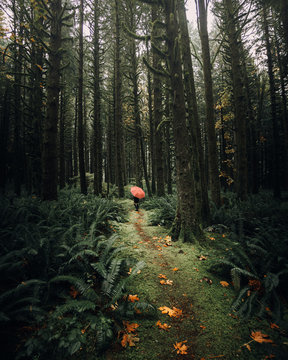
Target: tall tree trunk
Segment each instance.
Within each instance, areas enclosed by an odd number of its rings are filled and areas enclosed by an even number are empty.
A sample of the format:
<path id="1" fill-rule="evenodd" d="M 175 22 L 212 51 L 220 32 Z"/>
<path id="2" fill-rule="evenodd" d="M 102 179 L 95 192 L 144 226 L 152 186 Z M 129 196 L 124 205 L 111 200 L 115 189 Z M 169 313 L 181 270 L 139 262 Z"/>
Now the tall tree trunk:
<path id="1" fill-rule="evenodd" d="M 155 174 L 155 138 L 154 134 L 155 134 L 154 124 L 153 109 L 152 88 L 151 73 L 149 69 L 147 70 L 147 74 L 148 106 L 149 121 L 150 139 L 150 148 L 151 170 L 151 193 L 154 194 L 156 193 Z M 147 40 L 146 45 L 147 58 L 148 60 L 150 56 L 149 51 L 148 42 Z"/>
<path id="2" fill-rule="evenodd" d="M 211 64 L 209 42 L 207 26 L 207 2 L 203 0 L 197 0 L 199 15 L 199 29 L 202 51 L 203 67 L 205 91 L 206 113 L 206 127 L 208 143 L 209 180 L 212 200 L 217 207 L 220 207 L 220 187 L 218 163 L 218 154 L 216 145 L 215 122 L 212 75 L 211 72 L 212 65 Z"/>
<path id="3" fill-rule="evenodd" d="M 279 69 L 280 82 L 281 94 L 281 110 L 282 114 L 281 123 L 281 130 L 284 136 L 284 140 L 282 146 L 283 166 L 282 164 L 283 176 L 283 182 L 284 190 L 288 190 L 288 117 L 287 98 L 288 92 L 286 88 L 285 81 L 285 71 L 284 66 L 285 68 L 284 62 L 281 57 L 281 53 L 280 48 L 281 48 L 277 34 L 275 34 L 275 43 L 277 54 L 277 62 Z M 274 27 L 276 30 L 276 24 L 277 20 L 274 16 Z M 287 67 L 288 65 L 288 55 L 287 57 Z M 287 12 L 288 10 L 288 4 L 287 6 Z M 288 45 L 287 47 L 287 53 L 288 51 Z"/>
<path id="4" fill-rule="evenodd" d="M 75 94 L 75 114 L 74 125 L 73 144 L 73 175 L 74 177 L 78 176 L 78 143 L 77 139 L 78 129 L 78 94 L 76 89 Z"/>
<path id="5" fill-rule="evenodd" d="M 93 125 L 93 155 L 94 163 L 93 161 L 94 181 L 94 194 L 99 196 L 102 192 L 102 179 L 103 175 L 102 160 L 102 137 L 101 112 L 101 103 L 100 80 L 100 56 L 99 52 L 100 48 L 99 27 L 99 0 L 94 0 L 94 37 L 93 41 L 94 45 L 93 54 L 94 78 L 93 80 L 94 88 L 94 93 L 93 114 L 94 118 Z"/>
<path id="6" fill-rule="evenodd" d="M 14 96 L 14 130 L 13 153 L 14 157 L 13 162 L 13 167 L 14 189 L 16 195 L 21 196 L 21 186 L 23 182 L 24 172 L 23 163 L 24 165 L 23 152 L 23 138 L 22 134 L 23 130 L 23 112 L 21 108 L 22 104 L 21 96 L 22 76 L 23 66 L 22 68 L 23 58 L 23 48 L 22 44 L 23 32 L 23 0 L 20 0 L 20 4 L 19 13 L 17 10 L 15 1 L 13 1 L 14 23 L 14 32 L 15 36 L 14 45 L 14 71 L 15 75 Z"/>
<path id="7" fill-rule="evenodd" d="M 166 122 L 164 130 L 165 145 L 166 161 L 167 175 L 166 173 L 167 192 L 168 194 L 172 194 L 172 165 L 171 144 L 171 137 L 170 133 L 171 125 L 171 96 L 168 83 L 167 81 L 166 88 L 166 93 L 165 112 Z"/>
<path id="8" fill-rule="evenodd" d="M 51 0 L 50 5 L 50 9 L 52 16 L 51 23 L 50 48 L 49 61 L 50 65 L 47 78 L 47 114 L 44 126 L 43 143 L 43 156 L 42 160 L 43 164 L 42 186 L 42 196 L 44 200 L 57 200 L 58 170 L 57 136 L 58 115 L 60 82 L 60 69 L 61 57 L 60 53 L 61 45 L 61 28 L 62 24 L 59 20 L 59 15 L 62 10 L 62 0 Z"/>
<path id="9" fill-rule="evenodd" d="M 84 5 L 83 0 L 80 0 L 80 5 L 79 12 L 80 10 L 79 37 L 79 65 L 78 72 L 79 70 L 78 77 L 78 144 L 79 164 L 80 182 L 81 194 L 87 194 L 86 174 L 85 165 L 84 142 L 83 114 L 83 59 L 84 55 L 83 48 L 83 33 L 84 11 Z"/>
<path id="10" fill-rule="evenodd" d="M 121 75 L 121 70 L 120 47 L 120 27 L 119 0 L 115 0 L 115 105 L 115 116 L 116 154 L 117 161 L 116 164 L 117 167 L 116 172 L 117 177 L 118 193 L 119 197 L 124 197 L 124 176 L 123 171 L 124 167 L 123 156 L 123 136 L 122 113 L 122 107 L 121 90 L 122 86 Z"/>
<path id="11" fill-rule="evenodd" d="M 280 158 L 279 135 L 279 130 L 277 114 L 276 93 L 275 82 L 273 68 L 272 50 L 271 47 L 267 16 L 267 10 L 265 6 L 263 6 L 262 14 L 264 31 L 266 46 L 267 61 L 269 80 L 269 87 L 271 106 L 271 111 L 273 135 L 273 163 L 272 167 L 273 173 L 273 185 L 274 197 L 279 198 L 281 197 L 280 176 L 280 166 L 279 162 Z"/>
<path id="12" fill-rule="evenodd" d="M 11 90 L 10 85 L 8 79 L 6 79 L 5 84 L 5 89 L 3 98 L 1 106 L 0 121 L 0 132 L 1 136 L 0 147 L 0 189 L 4 194 L 6 185 L 8 178 L 8 143 L 10 127 L 10 111 L 11 105 L 10 101 L 11 97 Z"/>
<path id="13" fill-rule="evenodd" d="M 163 159 L 163 137 L 162 126 L 160 125 L 162 121 L 162 82 L 159 76 L 155 72 L 153 75 L 153 105 L 154 127 L 155 135 L 154 139 L 155 143 L 155 164 L 156 174 L 157 192 L 157 196 L 165 196 L 164 168 Z M 161 60 L 159 56 L 155 50 L 153 50 L 153 67 L 158 70 Z M 158 16 L 157 11 L 157 6 L 153 4 L 152 9 L 152 23 L 156 21 Z M 152 42 L 159 35 L 157 31 L 157 27 L 154 27 L 154 30 L 152 30 Z"/>
<path id="14" fill-rule="evenodd" d="M 236 188 L 237 196 L 242 200 L 246 199 L 248 190 L 248 176 L 247 153 L 247 145 L 246 138 L 247 134 L 246 123 L 246 105 L 242 69 L 241 60 L 240 60 L 243 55 L 241 51 L 241 45 L 239 37 L 239 32 L 235 24 L 236 23 L 235 19 L 238 15 L 238 14 L 231 0 L 224 0 L 226 12 L 226 18 L 228 23 L 227 28 L 227 34 L 231 59 L 231 67 L 233 90 L 235 118 L 235 123 L 236 129 L 235 133 L 236 147 Z"/>
<path id="15" fill-rule="evenodd" d="M 286 49 L 287 53 L 288 51 L 288 4 L 287 0 L 280 0 L 280 14 L 283 27 L 284 37 Z M 288 66 L 288 62 L 287 60 L 286 66 Z"/>
<path id="16" fill-rule="evenodd" d="M 64 96 L 63 92 L 61 92 L 60 103 L 60 111 L 59 138 L 59 183 L 60 189 L 64 188 L 65 186 L 65 125 L 64 121 L 65 115 L 65 111 Z"/>
<path id="17" fill-rule="evenodd" d="M 179 236 L 183 241 L 194 242 L 202 236 L 202 232 L 200 228 L 195 205 L 195 192 L 194 175 L 192 167 L 192 163 L 190 149 L 190 143 L 186 125 L 186 114 L 184 92 L 184 88 L 182 78 L 182 70 L 180 54 L 178 31 L 178 26 L 176 14 L 176 0 L 167 0 L 165 3 L 165 11 L 167 34 L 168 59 L 170 72 L 173 104 L 172 103 L 173 119 L 173 129 L 175 145 L 176 164 L 177 188 L 180 218 L 180 232 Z M 177 226 L 179 230 L 179 220 Z"/>
<path id="18" fill-rule="evenodd" d="M 204 155 L 201 140 L 200 123 L 198 113 L 198 109 L 196 97 L 196 93 L 194 79 L 194 75 L 191 56 L 190 43 L 190 39 L 188 31 L 187 20 L 184 0 L 178 0 L 179 23 L 181 34 L 181 44 L 182 60 L 184 68 L 184 82 L 186 93 L 186 99 L 188 107 L 188 111 L 191 139 L 192 157 L 195 183 L 197 211 L 201 220 L 206 222 L 210 219 L 210 214 L 207 185 L 204 167 Z"/>

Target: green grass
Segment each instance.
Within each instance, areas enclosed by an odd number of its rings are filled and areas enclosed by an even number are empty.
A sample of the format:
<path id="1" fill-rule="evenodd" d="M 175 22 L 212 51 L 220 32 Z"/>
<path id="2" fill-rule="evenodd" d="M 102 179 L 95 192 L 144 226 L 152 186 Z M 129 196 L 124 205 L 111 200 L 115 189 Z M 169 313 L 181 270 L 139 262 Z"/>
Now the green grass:
<path id="1" fill-rule="evenodd" d="M 215 258 L 222 255 L 219 250 L 215 249 L 213 242 L 221 241 L 221 237 L 214 234 L 215 240 L 208 239 L 204 247 L 176 242 L 172 243 L 173 246 L 157 248 L 159 237 L 164 238 L 167 234 L 163 228 L 158 226 L 148 226 L 149 211 L 142 210 L 141 235 L 134 224 L 139 216 L 133 209 L 131 201 L 125 200 L 123 204 L 127 211 L 131 211 L 130 222 L 120 225 L 121 243 L 127 246 L 126 251 L 127 255 L 146 261 L 146 266 L 130 286 L 130 294 L 137 294 L 142 301 L 150 301 L 157 310 L 155 317 L 139 317 L 137 333 L 140 340 L 135 347 L 122 348 L 119 344 L 109 351 L 108 358 L 120 360 L 163 359 L 191 358 L 195 359 L 219 357 L 226 359 L 264 359 L 266 355 L 275 354 L 284 359 L 285 353 L 288 349 L 285 338 L 281 337 L 279 330 L 272 330 L 268 320 L 253 319 L 248 321 L 239 319 L 231 311 L 231 305 L 236 293 L 230 283 L 228 288 L 221 287 L 220 280 L 227 280 L 209 272 L 209 267 Z M 252 331 L 261 331 L 269 336 L 277 345 L 276 347 L 266 344 L 260 344 L 253 341 L 249 344 L 251 348 L 251 352 L 243 345 L 251 341 L 250 335 Z M 157 309 L 164 305 L 171 308 L 174 306 L 183 310 L 184 317 L 180 319 L 170 318 L 167 314 L 163 314 Z M 173 344 L 187 339 L 188 355 L 177 355 Z M 165 274 L 169 280 L 173 280 L 173 286 L 159 284 L 158 273 Z M 157 319 L 172 326 L 168 331 L 160 330 L 156 326 Z M 212 281 L 211 286 L 204 280 L 200 281 L 205 277 Z M 199 261 L 199 255 L 207 256 L 206 260 Z M 172 271 L 175 266 L 180 271 Z"/>

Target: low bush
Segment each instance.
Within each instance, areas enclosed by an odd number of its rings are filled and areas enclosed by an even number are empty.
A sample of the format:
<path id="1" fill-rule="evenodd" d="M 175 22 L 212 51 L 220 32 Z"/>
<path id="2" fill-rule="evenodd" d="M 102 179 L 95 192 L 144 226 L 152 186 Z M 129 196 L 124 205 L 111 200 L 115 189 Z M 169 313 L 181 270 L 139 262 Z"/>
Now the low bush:
<path id="1" fill-rule="evenodd" d="M 2 198 L 0 202 L 1 227 L 0 234 L 2 241 L 0 247 L 0 286 L 1 290 L 0 303 L 1 309 L 0 314 L 1 330 L 0 335 L 5 345 L 2 349 L 5 358 L 63 359 L 75 354 L 101 353 L 117 333 L 117 328 L 122 325 L 121 318 L 135 316 L 134 304 L 128 302 L 126 294 L 126 285 L 144 264 L 121 256 L 121 248 L 116 246 L 117 238 L 111 228 L 110 221 L 124 221 L 123 210 L 116 202 L 91 195 L 83 196 L 78 190 L 61 190 L 58 202 L 43 202 L 36 198 Z M 149 304 L 137 304 L 137 308 L 143 307 L 148 310 Z"/>

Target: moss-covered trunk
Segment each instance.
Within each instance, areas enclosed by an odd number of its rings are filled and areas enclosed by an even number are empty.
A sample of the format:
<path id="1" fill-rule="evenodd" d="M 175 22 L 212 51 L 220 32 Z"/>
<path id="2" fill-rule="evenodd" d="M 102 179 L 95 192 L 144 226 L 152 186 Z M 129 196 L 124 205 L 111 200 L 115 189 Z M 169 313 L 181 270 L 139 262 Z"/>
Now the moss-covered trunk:
<path id="1" fill-rule="evenodd" d="M 178 23 L 175 15 L 176 5 L 176 1 L 172 0 L 168 0 L 165 4 L 165 11 L 167 31 L 168 60 L 169 64 L 171 81 L 172 95 L 173 129 L 175 146 L 178 201 L 181 223 L 179 238 L 184 241 L 195 242 L 197 237 L 202 234 L 199 224 L 195 203 L 195 189 L 194 176 L 189 137 L 186 124 L 186 114 L 183 82 L 182 77 L 182 69 L 180 55 L 180 50 L 178 34 Z"/>

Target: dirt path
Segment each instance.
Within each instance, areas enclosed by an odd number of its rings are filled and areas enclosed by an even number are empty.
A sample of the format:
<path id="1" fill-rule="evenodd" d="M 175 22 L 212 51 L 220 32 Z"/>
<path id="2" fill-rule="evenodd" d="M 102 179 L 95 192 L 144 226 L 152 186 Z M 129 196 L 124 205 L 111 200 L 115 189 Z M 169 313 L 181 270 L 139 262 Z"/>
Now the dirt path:
<path id="1" fill-rule="evenodd" d="M 107 353 L 107 360 L 126 360 L 187 359 L 204 360 L 217 358 L 228 359 L 262 359 L 246 351 L 242 346 L 249 338 L 249 327 L 238 330 L 239 320 L 231 314 L 230 305 L 234 293 L 232 289 L 224 289 L 219 283 L 219 279 L 214 277 L 207 271 L 209 259 L 213 257 L 213 251 L 205 250 L 193 245 L 172 242 L 163 228 L 159 226 L 150 226 L 148 220 L 149 212 L 141 209 L 136 213 L 130 201 L 124 201 L 123 203 L 129 215 L 129 221 L 123 224 L 118 224 L 121 243 L 127 247 L 126 255 L 145 261 L 146 266 L 131 284 L 130 294 L 138 297 L 140 302 L 148 302 L 156 308 L 155 316 L 149 317 L 139 315 L 137 319 L 130 321 L 139 325 L 133 334 L 139 339 L 132 348 L 128 345 L 124 349 L 119 343 Z M 166 309 L 165 314 L 159 308 Z M 158 320 L 165 329 L 161 329 Z"/>
<path id="2" fill-rule="evenodd" d="M 108 359 L 145 359 L 149 360 L 158 359 L 177 359 L 177 351 L 185 353 L 191 359 L 194 355 L 197 335 L 200 329 L 195 318 L 192 298 L 184 283 L 181 279 L 184 272 L 179 268 L 184 252 L 176 246 L 164 232 L 162 227 L 148 226 L 147 212 L 141 208 L 137 213 L 127 201 L 129 213 L 129 222 L 120 225 L 120 235 L 123 243 L 129 246 L 129 255 L 145 261 L 146 265 L 132 285 L 133 295 L 137 294 L 140 301 L 147 301 L 155 307 L 155 316 L 146 318 L 139 315 L 139 319 L 132 320 L 138 324 L 137 333 L 139 340 L 135 347 L 123 348 L 119 345 L 109 353 Z M 170 317 L 167 313 L 162 314 L 159 307 L 166 307 L 170 309 Z M 160 329 L 156 324 L 157 322 L 168 329 Z M 182 344 L 178 345 L 181 350 L 174 347 L 177 342 Z"/>

